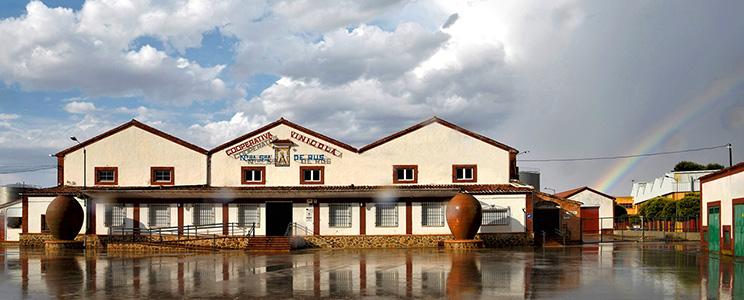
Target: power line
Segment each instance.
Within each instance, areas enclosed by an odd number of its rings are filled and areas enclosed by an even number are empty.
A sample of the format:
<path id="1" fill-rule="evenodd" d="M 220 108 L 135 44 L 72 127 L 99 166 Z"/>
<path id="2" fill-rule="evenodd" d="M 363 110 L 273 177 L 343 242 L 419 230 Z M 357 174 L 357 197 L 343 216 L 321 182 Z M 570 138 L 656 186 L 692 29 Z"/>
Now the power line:
<path id="1" fill-rule="evenodd" d="M 681 153 L 701 151 L 710 150 L 729 147 L 729 144 L 725 144 L 727 145 L 689 149 L 673 151 L 660 152 L 640 154 L 599 157 L 573 158 L 564 158 L 542 159 L 523 159 L 518 161 L 525 162 L 561 162 L 584 161 L 604 160 L 621 159 L 639 157 L 643 157 L 674 154 Z"/>
<path id="2" fill-rule="evenodd" d="M 25 166 L 18 166 L 4 165 L 0 165 L 0 174 L 11 174 L 18 173 L 31 172 L 50 169 L 53 169 L 57 167 L 57 165 L 47 165 Z"/>

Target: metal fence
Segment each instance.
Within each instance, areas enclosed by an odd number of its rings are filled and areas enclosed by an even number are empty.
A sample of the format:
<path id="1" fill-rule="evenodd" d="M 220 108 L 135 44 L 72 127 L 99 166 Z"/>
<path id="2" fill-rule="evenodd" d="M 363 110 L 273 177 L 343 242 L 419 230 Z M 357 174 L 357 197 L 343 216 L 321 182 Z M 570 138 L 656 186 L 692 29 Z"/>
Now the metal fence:
<path id="1" fill-rule="evenodd" d="M 623 241 L 676 240 L 699 240 L 700 223 L 698 218 L 647 218 L 640 216 L 623 216 L 621 217 L 585 218 L 581 218 L 581 238 L 584 243 L 602 242 Z"/>

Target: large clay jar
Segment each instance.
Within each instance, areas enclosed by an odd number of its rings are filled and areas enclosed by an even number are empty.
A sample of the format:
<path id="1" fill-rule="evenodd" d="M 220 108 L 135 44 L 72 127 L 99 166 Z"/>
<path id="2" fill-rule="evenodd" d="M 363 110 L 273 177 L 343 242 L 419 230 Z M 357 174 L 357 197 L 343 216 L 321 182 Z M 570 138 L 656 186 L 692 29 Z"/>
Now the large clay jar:
<path id="1" fill-rule="evenodd" d="M 474 238 L 481 224 L 482 216 L 482 209 L 479 201 L 469 194 L 459 193 L 449 200 L 446 209 L 446 214 L 448 225 L 456 240 L 470 240 Z"/>
<path id="2" fill-rule="evenodd" d="M 83 224 L 84 214 L 83 210 L 79 203 L 71 196 L 58 196 L 51 202 L 46 211 L 46 222 L 53 237 L 58 240 L 73 240 L 81 230 Z"/>

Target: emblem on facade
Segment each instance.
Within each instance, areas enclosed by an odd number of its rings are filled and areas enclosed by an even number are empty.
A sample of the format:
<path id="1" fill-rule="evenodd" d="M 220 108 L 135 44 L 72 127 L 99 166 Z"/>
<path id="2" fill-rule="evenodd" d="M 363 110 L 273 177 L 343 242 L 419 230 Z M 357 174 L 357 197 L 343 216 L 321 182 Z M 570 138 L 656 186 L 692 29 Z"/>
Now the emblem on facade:
<path id="1" fill-rule="evenodd" d="M 286 167 L 290 166 L 291 158 L 290 150 L 292 146 L 297 145 L 288 140 L 276 140 L 273 141 L 275 152 L 275 159 L 274 163 L 276 167 Z"/>

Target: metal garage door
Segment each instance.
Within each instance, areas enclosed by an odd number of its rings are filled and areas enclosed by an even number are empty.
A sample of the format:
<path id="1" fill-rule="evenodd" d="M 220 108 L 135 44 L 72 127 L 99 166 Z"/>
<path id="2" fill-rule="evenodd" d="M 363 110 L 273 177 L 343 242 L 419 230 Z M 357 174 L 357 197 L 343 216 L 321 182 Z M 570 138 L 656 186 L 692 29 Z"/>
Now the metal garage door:
<path id="1" fill-rule="evenodd" d="M 599 234 L 599 207 L 581 207 L 582 231 L 586 234 Z"/>

